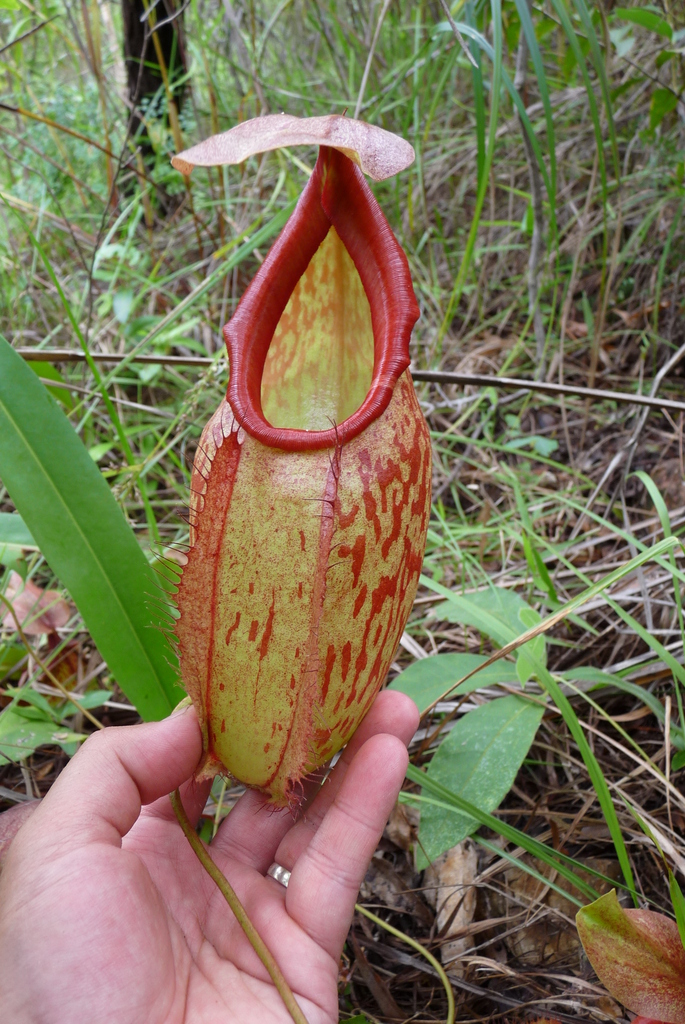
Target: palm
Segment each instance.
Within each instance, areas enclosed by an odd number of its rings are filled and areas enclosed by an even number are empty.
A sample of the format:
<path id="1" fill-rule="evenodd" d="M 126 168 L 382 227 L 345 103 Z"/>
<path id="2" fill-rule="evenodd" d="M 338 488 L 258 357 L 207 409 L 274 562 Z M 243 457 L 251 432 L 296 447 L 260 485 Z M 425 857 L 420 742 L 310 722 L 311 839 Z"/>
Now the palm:
<path id="1" fill-rule="evenodd" d="M 97 1024 L 239 1024 L 287 1024 L 291 1019 L 267 973 L 212 880 L 205 873 L 177 824 L 166 796 L 145 807 L 119 843 L 108 842 L 107 831 L 122 825 L 105 817 L 88 842 L 79 842 L 78 822 L 63 842 L 47 821 L 50 798 L 22 830 L 12 848 L 0 889 L 0 1019 L 57 1024 L 85 1020 Z M 311 1024 L 337 1022 L 337 964 L 361 876 L 401 780 L 404 764 L 396 740 L 378 734 L 382 729 L 408 739 L 415 725 L 415 709 L 396 695 L 384 694 L 350 745 L 330 783 L 322 788 L 304 819 L 295 825 L 287 812 L 268 812 L 255 793 L 246 794 L 227 818 L 211 846 L 212 857 L 234 887 L 252 921 L 268 945 Z M 273 859 L 294 869 L 288 891 L 264 874 Z M 198 817 L 207 789 L 187 785 L 183 797 L 190 816 Z M 34 959 L 35 971 L 18 959 L 25 953 Z M 64 808 L 52 806 L 64 830 Z M 379 780 L 369 802 L 368 779 Z"/>

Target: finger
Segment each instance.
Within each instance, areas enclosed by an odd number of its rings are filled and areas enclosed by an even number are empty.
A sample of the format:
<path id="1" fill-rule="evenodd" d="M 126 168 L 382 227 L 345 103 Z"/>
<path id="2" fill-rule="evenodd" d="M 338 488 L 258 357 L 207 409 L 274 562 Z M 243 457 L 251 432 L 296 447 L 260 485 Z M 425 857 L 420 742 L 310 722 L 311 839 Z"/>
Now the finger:
<path id="1" fill-rule="evenodd" d="M 283 837 L 293 825 L 293 817 L 289 808 L 276 808 L 269 804 L 263 793 L 249 789 L 238 801 L 220 827 L 211 844 L 213 856 L 233 858 L 265 875 L 274 858 L 274 853 Z"/>
<path id="2" fill-rule="evenodd" d="M 177 788 L 192 774 L 201 756 L 202 738 L 194 708 L 185 709 L 160 722 L 106 729 L 91 736 L 61 774 L 18 838 L 52 850 L 56 848 L 62 853 L 96 842 L 118 845 L 137 819 L 143 804 L 148 804 Z"/>
<path id="3" fill-rule="evenodd" d="M 354 756 L 372 736 L 382 733 L 396 735 L 407 747 L 418 727 L 419 713 L 416 704 L 407 696 L 398 691 L 382 691 L 318 793 L 311 806 L 300 821 L 286 833 L 273 857 L 274 861 L 290 870 L 311 840 L 340 790 Z"/>
<path id="4" fill-rule="evenodd" d="M 351 763 L 333 803 L 316 833 L 295 864 L 286 893 L 286 907 L 291 917 L 323 948 L 335 959 L 339 957 L 351 920 L 360 885 L 403 781 L 408 761 L 406 746 L 396 737 L 383 734 L 369 739 Z"/>
<path id="5" fill-rule="evenodd" d="M 212 787 L 213 779 L 197 782 L 191 777 L 179 787 L 182 802 L 187 815 L 193 826 L 197 826 L 208 799 Z M 147 806 L 143 807 L 136 827 L 149 819 L 158 819 L 175 822 L 177 819 L 169 798 L 169 794 L 165 794 Z"/>

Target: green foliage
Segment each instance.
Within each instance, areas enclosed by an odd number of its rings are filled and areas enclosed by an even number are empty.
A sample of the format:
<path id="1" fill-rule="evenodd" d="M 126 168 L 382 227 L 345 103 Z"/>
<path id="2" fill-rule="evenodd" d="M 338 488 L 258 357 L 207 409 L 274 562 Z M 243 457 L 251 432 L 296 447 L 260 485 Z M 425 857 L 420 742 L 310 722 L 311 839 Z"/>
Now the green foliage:
<path id="1" fill-rule="evenodd" d="M 634 893 L 633 875 L 621 829 L 605 777 L 587 740 L 576 713 L 557 679 L 546 669 L 546 650 L 539 647 L 540 643 L 545 644 L 544 633 L 555 622 L 564 618 L 598 592 L 607 588 L 651 557 L 657 560 L 675 547 L 675 538 L 666 536 L 659 544 L 643 552 L 619 570 L 609 574 L 543 622 L 538 614 L 506 591 L 501 594 L 485 591 L 465 597 L 453 593 L 434 581 L 424 580 L 429 587 L 448 598 L 441 614 L 446 618 L 452 614 L 459 622 L 468 622 L 503 646 L 500 654 L 525 651 L 522 670 L 516 669 L 523 686 L 530 675 L 534 675 L 560 711 L 581 753 L 613 840 L 628 888 Z M 478 792 L 479 810 L 485 809 L 479 802 L 490 800 L 487 788 Z M 524 625 L 529 620 L 529 629 L 518 635 L 516 620 Z M 502 774 L 511 770 L 511 763 L 501 763 Z M 534 731 L 518 764 L 519 766 L 534 738 Z M 471 672 L 476 679 L 481 665 L 475 665 Z M 468 680 L 462 679 L 455 686 L 461 688 Z M 506 793 L 502 793 L 492 806 L 496 806 Z M 401 675 L 395 687 L 402 690 Z M 497 772 L 489 770 L 490 778 Z M 441 782 L 443 791 L 449 791 Z M 453 834 L 460 835 L 459 829 Z"/>
<path id="2" fill-rule="evenodd" d="M 428 776 L 488 812 L 497 808 L 510 789 L 535 737 L 544 709 L 544 703 L 534 703 L 515 696 L 508 696 L 492 700 L 463 715 L 449 732 L 433 756 L 428 769 Z M 417 854 L 417 867 L 421 869 L 447 849 L 455 845 L 478 828 L 479 822 L 466 816 L 447 816 L 439 809 L 427 803 L 422 809 Z"/>
<path id="3" fill-rule="evenodd" d="M 655 90 L 652 94 L 650 109 L 650 121 L 649 125 L 652 130 L 659 126 L 667 114 L 671 112 L 676 108 L 678 101 L 678 95 L 668 88 L 660 88 Z"/>
<path id="4" fill-rule="evenodd" d="M 0 715 L 0 765 L 13 761 L 21 761 L 30 756 L 40 745 L 58 745 L 71 754 L 73 744 L 78 744 L 87 737 L 83 734 L 73 732 L 67 728 L 63 728 L 50 717 L 43 714 L 35 708 L 16 708 L 9 706 Z M 71 714 L 74 708 L 69 708 Z"/>
<path id="5" fill-rule="evenodd" d="M 37 544 L 76 602 L 101 653 L 122 688 L 145 718 L 162 718 L 171 711 L 182 695 L 176 681 L 169 645 L 154 624 L 160 613 L 154 613 L 155 584 L 152 570 L 107 485 L 73 429 L 40 382 L 4 340 L 0 338 L 0 474 Z"/>
<path id="6" fill-rule="evenodd" d="M 531 702 L 515 696 L 497 698 L 473 709 L 454 725 L 433 756 L 427 773 L 430 778 L 487 812 L 495 810 L 509 791 L 535 737 L 544 709 L 544 702 Z M 482 668 L 487 658 L 470 654 L 438 655 L 417 661 L 393 681 L 392 687 L 410 695 L 423 711 L 442 696 L 462 696 L 484 686 L 502 683 L 526 683 L 546 661 L 545 638 L 541 636 L 518 647 L 516 666 L 500 661 Z M 437 606 L 434 613 L 437 618 L 474 627 L 503 646 L 515 639 L 524 631 L 539 624 L 542 618 L 515 592 L 496 587 L 464 596 L 438 588 L 448 594 L 448 599 Z M 478 821 L 468 816 L 447 816 L 429 803 L 422 808 L 419 840 L 416 856 L 419 869 L 478 828 Z M 473 676 L 457 685 L 462 676 Z"/>
<path id="7" fill-rule="evenodd" d="M 407 694 L 417 705 L 422 715 L 440 698 L 462 696 L 482 687 L 503 683 L 511 685 L 519 682 L 515 666 L 508 662 L 500 661 L 486 667 L 482 667 L 488 659 L 484 656 L 464 653 L 449 653 L 416 660 L 393 680 L 389 687 Z M 459 680 L 477 671 L 477 675 L 458 686 Z"/>
<path id="8" fill-rule="evenodd" d="M 497 587 L 463 596 L 455 593 L 451 594 L 447 601 L 436 608 L 435 615 L 448 621 L 473 626 L 502 646 L 514 640 L 526 629 L 532 628 L 542 622 L 539 613 L 529 606 L 517 592 Z M 534 675 L 532 658 L 546 663 L 546 647 L 544 637 L 538 637 L 521 646 L 516 653 L 516 671 L 522 686 Z"/>
<path id="9" fill-rule="evenodd" d="M 685 950 L 685 897 L 680 886 L 673 873 L 669 867 L 668 871 L 669 883 L 669 889 L 675 917 L 682 945 Z"/>
<path id="10" fill-rule="evenodd" d="M 78 744 L 86 738 L 85 734 L 74 732 L 64 725 L 64 720 L 73 714 L 75 706 L 68 700 L 50 703 L 46 698 L 29 686 L 18 688 L 8 687 L 5 693 L 13 699 L 0 715 L 0 765 L 13 761 L 24 761 L 41 745 L 59 745 L 66 753 L 73 754 Z M 111 695 L 107 690 L 95 690 L 79 696 L 78 700 L 80 707 L 90 710 L 101 706 Z"/>
<path id="11" fill-rule="evenodd" d="M 645 8 L 620 8 L 615 8 L 612 12 L 613 18 L 624 20 L 643 27 L 664 37 L 671 40 L 673 34 L 672 29 L 668 22 L 656 12 Z"/>
<path id="12" fill-rule="evenodd" d="M 25 553 L 30 550 L 36 550 L 37 546 L 27 526 L 17 513 L 0 513 L 0 566 L 5 566 L 18 572 L 25 577 L 25 571 L 26 567 L 24 559 Z"/>
<path id="13" fill-rule="evenodd" d="M 16 675 L 17 667 L 25 661 L 26 656 L 25 652 L 21 646 L 14 644 L 0 644 L 0 677 L 4 679 L 11 679 Z"/>
<path id="14" fill-rule="evenodd" d="M 35 372 L 37 376 L 45 381 L 54 381 L 64 386 L 60 387 L 52 386 L 47 382 L 45 386 L 50 394 L 69 411 L 73 410 L 74 406 L 74 401 L 62 375 L 56 367 L 49 363 L 37 361 L 27 361 L 27 366 Z"/>
<path id="15" fill-rule="evenodd" d="M 428 776 L 426 772 L 410 764 L 407 773 L 408 778 L 422 787 L 422 794 L 405 793 L 401 795 L 401 801 L 411 803 L 415 802 L 422 806 L 429 803 L 461 818 L 465 815 L 475 820 L 481 825 L 489 828 L 508 841 L 520 847 L 545 864 L 551 867 L 574 885 L 578 892 L 591 899 L 597 898 L 597 892 L 572 869 L 576 863 L 572 858 L 551 848 L 482 809 Z M 597 872 L 588 872 L 599 878 L 603 877 Z M 521 861 L 522 869 L 528 871 L 528 867 Z M 477 839 L 484 846 L 484 840 Z M 578 906 L 583 905 L 576 900 Z"/>

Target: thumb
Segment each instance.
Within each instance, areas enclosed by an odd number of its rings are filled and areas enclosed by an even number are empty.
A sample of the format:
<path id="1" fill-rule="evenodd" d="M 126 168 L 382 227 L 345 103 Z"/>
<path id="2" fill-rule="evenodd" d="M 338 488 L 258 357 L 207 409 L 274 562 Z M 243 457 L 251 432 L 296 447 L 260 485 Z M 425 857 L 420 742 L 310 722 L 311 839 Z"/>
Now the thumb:
<path id="1" fill-rule="evenodd" d="M 61 854 L 94 842 L 119 846 L 139 816 L 141 807 L 173 791 L 191 776 L 201 756 L 202 740 L 200 728 L 194 708 L 185 706 L 163 721 L 132 726 L 107 728 L 90 736 L 61 774 L 35 813 L 22 829 L 20 839 L 31 844 L 32 848 L 57 847 Z"/>

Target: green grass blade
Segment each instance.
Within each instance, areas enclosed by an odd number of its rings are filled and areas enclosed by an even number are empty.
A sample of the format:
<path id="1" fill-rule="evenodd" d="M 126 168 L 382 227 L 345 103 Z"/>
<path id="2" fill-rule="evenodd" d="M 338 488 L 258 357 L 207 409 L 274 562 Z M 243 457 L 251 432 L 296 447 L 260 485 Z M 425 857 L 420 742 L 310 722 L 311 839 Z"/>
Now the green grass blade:
<path id="1" fill-rule="evenodd" d="M 621 171 L 619 154 L 609 85 L 607 77 L 605 63 L 589 12 L 584 0 L 574 0 L 575 7 L 579 15 L 589 43 L 592 60 L 601 88 L 607 119 L 616 181 L 620 182 Z"/>
<path id="2" fill-rule="evenodd" d="M 522 27 L 535 72 L 545 116 L 550 164 L 550 209 L 552 216 L 555 216 L 556 194 L 556 142 L 551 103 L 543 61 L 530 12 L 526 0 L 515 0 Z"/>
<path id="3" fill-rule="evenodd" d="M 495 856 L 507 860 L 514 868 L 524 872 L 537 880 L 543 887 L 552 889 L 564 898 L 569 900 L 579 907 L 583 905 L 582 901 L 578 900 L 562 887 L 548 878 L 528 864 L 521 858 L 517 858 L 507 851 L 479 836 L 473 836 L 474 841 Z"/>
<path id="4" fill-rule="evenodd" d="M 589 667 L 581 667 L 565 670 L 563 676 L 564 681 L 573 684 L 579 682 L 594 683 L 593 690 L 609 687 L 613 687 L 634 697 L 648 707 L 659 721 L 663 724 L 665 720 L 665 713 L 663 705 L 657 696 L 644 687 L 625 679 L 620 674 L 613 674 Z M 673 745 L 679 750 L 685 749 L 685 735 L 682 729 L 672 725 L 671 730 L 671 737 Z"/>
<path id="5" fill-rule="evenodd" d="M 587 65 L 567 10 L 563 0 L 551 0 L 552 5 L 561 23 L 581 73 L 587 94 L 590 112 L 594 130 L 602 189 L 603 202 L 606 206 L 607 188 L 606 165 L 604 154 L 604 145 L 597 104 L 588 70 Z"/>
<path id="6" fill-rule="evenodd" d="M 672 532 L 669 514 L 666 504 L 657 486 L 648 474 L 640 470 L 634 474 L 643 484 L 647 490 L 654 504 L 661 523 L 665 538 L 672 537 Z M 685 642 L 685 622 L 683 614 L 682 598 L 679 586 L 674 577 L 674 592 L 681 635 Z M 675 686 L 681 730 L 685 727 L 685 720 L 681 688 L 682 682 L 678 674 L 674 674 Z M 671 550 L 670 557 L 671 566 L 675 574 L 676 568 L 674 553 Z M 682 202 L 678 212 L 678 221 L 682 208 Z"/>
<path id="7" fill-rule="evenodd" d="M 634 882 L 628 854 L 606 780 L 585 736 L 579 721 L 571 704 L 552 675 L 532 653 L 528 656 L 541 684 L 557 706 L 579 749 L 594 788 L 612 838 L 627 887 L 634 891 Z M 492 660 L 504 656 L 536 636 L 540 635 L 574 611 L 596 594 L 605 589 L 650 558 L 672 549 L 679 542 L 673 537 L 665 538 L 649 551 L 641 553 L 624 566 L 610 574 L 567 603 L 564 607 L 545 620 L 502 648 Z M 423 575 L 420 582 L 449 599 L 452 592 Z M 617 613 L 626 615 L 616 606 Z M 634 628 L 638 628 L 639 624 L 635 623 Z"/>
<path id="8" fill-rule="evenodd" d="M 599 764 L 590 746 L 572 705 L 551 673 L 538 662 L 536 666 L 536 670 L 541 686 L 547 691 L 559 710 L 580 751 L 613 841 L 616 852 L 626 884 L 631 890 L 635 889 L 631 865 L 616 812 L 606 780 Z"/>
<path id="9" fill-rule="evenodd" d="M 471 68 L 473 87 L 477 149 L 477 171 L 478 181 L 482 180 L 485 171 L 486 149 L 485 114 L 485 97 L 479 44 L 475 38 L 470 38 L 470 49 L 475 61 Z M 466 10 L 466 15 L 470 22 L 474 21 L 472 4 L 468 3 Z"/>
<path id="10" fill-rule="evenodd" d="M 0 338 L 0 474 L 19 512 L 50 565 L 72 595 L 99 650 L 125 694 L 147 720 L 166 716 L 183 695 L 178 685 L 173 655 L 151 609 L 159 584 L 109 488 L 73 428 L 39 380 L 4 339 Z"/>
<path id="11" fill-rule="evenodd" d="M 544 161 L 540 145 L 522 99 L 514 87 L 512 79 L 502 64 L 501 71 L 501 80 L 507 90 L 514 105 L 521 119 L 532 146 L 540 172 L 543 178 L 550 203 L 550 224 L 552 231 L 556 233 L 556 216 L 554 206 L 551 200 L 553 194 L 551 180 Z M 461 34 L 474 42 L 478 48 L 484 51 L 494 65 L 495 51 L 492 46 L 484 36 L 470 25 L 466 23 L 458 22 L 457 27 Z M 475 57 L 478 53 L 478 49 L 473 49 Z"/>
<path id="12" fill-rule="evenodd" d="M 230 244 L 235 247 L 229 255 L 225 255 L 228 245 L 213 255 L 219 265 L 198 284 L 190 294 L 186 296 L 152 327 L 150 331 L 127 352 L 123 360 L 102 379 L 105 386 L 124 371 L 137 356 L 145 352 L 153 340 L 196 304 L 208 293 L 215 289 L 228 275 L 257 249 L 267 242 L 283 228 L 298 201 L 294 199 L 250 235 L 247 241 L 242 241 L 243 236 L 249 233 L 249 228 Z M 267 213 L 270 203 L 259 220 Z"/>
<path id="13" fill-rule="evenodd" d="M 685 949 L 685 897 L 680 887 L 671 870 L 669 868 L 669 887 L 675 916 L 681 941 Z"/>
<path id="14" fill-rule="evenodd" d="M 444 338 L 452 318 L 453 311 L 459 303 L 474 250 L 484 202 L 489 182 L 495 149 L 501 84 L 502 80 L 502 25 L 501 0 L 491 0 L 491 11 L 493 34 L 493 66 L 490 95 L 491 103 L 486 152 L 482 174 L 479 178 L 476 203 L 466 246 L 439 333 L 439 339 Z"/>
<path id="15" fill-rule="evenodd" d="M 592 887 L 575 873 L 569 865 L 574 863 L 573 859 L 550 848 L 500 819 L 479 808 L 436 781 L 432 780 L 425 771 L 411 764 L 407 768 L 407 779 L 421 786 L 424 791 L 430 793 L 434 802 L 448 810 L 455 810 L 473 818 L 483 825 L 555 869 L 572 883 L 585 896 L 591 900 L 596 899 L 598 895 Z M 403 798 L 411 798 L 413 794 L 403 793 Z"/>

